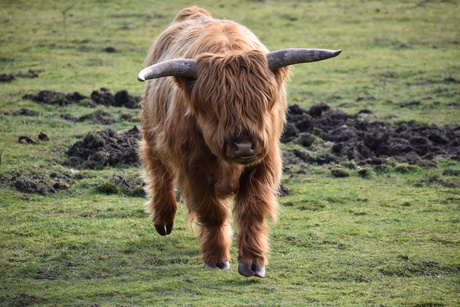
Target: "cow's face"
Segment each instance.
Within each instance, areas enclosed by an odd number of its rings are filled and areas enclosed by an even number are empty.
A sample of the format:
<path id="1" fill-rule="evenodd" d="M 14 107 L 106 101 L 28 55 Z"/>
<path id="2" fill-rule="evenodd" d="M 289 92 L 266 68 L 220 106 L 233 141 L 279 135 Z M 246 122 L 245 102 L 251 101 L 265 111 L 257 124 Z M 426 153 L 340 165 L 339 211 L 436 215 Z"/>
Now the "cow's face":
<path id="1" fill-rule="evenodd" d="M 197 58 L 197 65 L 199 69 L 199 78 L 186 84 L 182 82 L 188 101 L 190 110 L 196 117 L 206 143 L 214 154 L 231 163 L 248 164 L 256 163 L 265 157 L 272 142 L 274 132 L 280 129 L 280 121 L 282 121 L 274 107 L 279 99 L 280 86 L 277 82 L 275 74 L 268 69 L 266 58 L 261 52 L 253 51 L 252 52 L 234 56 L 225 55 L 203 54 Z"/>

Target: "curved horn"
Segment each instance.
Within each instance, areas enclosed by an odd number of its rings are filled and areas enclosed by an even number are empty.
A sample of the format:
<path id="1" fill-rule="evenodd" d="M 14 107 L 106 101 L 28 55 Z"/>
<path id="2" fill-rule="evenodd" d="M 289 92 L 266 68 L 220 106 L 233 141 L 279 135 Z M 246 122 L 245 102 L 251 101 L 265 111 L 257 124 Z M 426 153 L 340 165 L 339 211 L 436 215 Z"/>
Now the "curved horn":
<path id="1" fill-rule="evenodd" d="M 191 59 L 179 59 L 175 60 L 170 60 L 154 64 L 142 70 L 138 75 L 138 80 L 142 82 L 149 79 L 154 79 L 169 76 L 176 76 L 194 78 L 198 78 L 198 71 L 195 60 Z"/>
<path id="2" fill-rule="evenodd" d="M 286 66 L 295 64 L 319 61 L 338 56 L 343 50 L 336 50 L 314 49 L 284 49 L 280 50 L 271 52 L 266 55 L 268 61 L 269 69 L 272 71 L 279 68 Z"/>

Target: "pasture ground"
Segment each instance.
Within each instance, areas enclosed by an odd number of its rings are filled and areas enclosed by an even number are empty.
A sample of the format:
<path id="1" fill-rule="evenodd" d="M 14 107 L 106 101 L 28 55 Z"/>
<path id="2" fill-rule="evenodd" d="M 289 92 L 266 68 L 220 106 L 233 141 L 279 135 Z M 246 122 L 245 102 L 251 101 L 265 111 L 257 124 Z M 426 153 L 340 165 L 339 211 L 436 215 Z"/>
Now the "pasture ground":
<path id="1" fill-rule="evenodd" d="M 128 306 L 302 306 L 308 304 L 322 306 L 460 306 L 460 167 L 458 145 L 460 109 L 460 81 L 458 13 L 460 7 L 457 1 L 234 1 L 57 1 L 1 1 L 0 6 L 0 306 Z M 335 112 L 357 116 L 344 120 L 348 127 L 362 127 L 363 123 L 381 122 L 388 131 L 411 131 L 419 126 L 451 134 L 418 135 L 416 146 L 425 144 L 432 154 L 421 154 L 414 150 L 400 156 L 363 157 L 361 152 L 348 154 L 326 128 L 286 139 L 282 146 L 286 164 L 278 223 L 272 223 L 270 260 L 267 279 L 248 279 L 238 275 L 234 261 L 230 271 L 203 270 L 195 233 L 184 220 L 184 207 L 180 206 L 174 230 L 169 237 L 158 236 L 144 211 L 144 198 L 139 168 L 126 152 L 136 140 L 135 126 L 139 126 L 135 105 L 144 85 L 135 80 L 152 40 L 169 24 L 180 9 L 196 4 L 209 10 L 215 17 L 232 19 L 249 27 L 271 50 L 293 47 L 341 49 L 345 52 L 333 60 L 296 66 L 288 86 L 289 102 L 307 110 L 324 102 Z M 84 145 L 99 146 L 100 150 L 82 164 Z M 304 111 L 306 118 L 318 123 L 322 120 Z M 68 156 L 69 148 L 80 141 L 73 151 L 81 156 Z"/>

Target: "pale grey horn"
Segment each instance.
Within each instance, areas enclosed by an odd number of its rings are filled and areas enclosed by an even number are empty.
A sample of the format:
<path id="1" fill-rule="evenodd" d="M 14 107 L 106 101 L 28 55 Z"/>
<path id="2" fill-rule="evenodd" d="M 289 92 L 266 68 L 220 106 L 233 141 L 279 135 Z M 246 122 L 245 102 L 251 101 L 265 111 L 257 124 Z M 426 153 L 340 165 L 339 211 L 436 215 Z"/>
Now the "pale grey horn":
<path id="1" fill-rule="evenodd" d="M 314 49 L 284 49 L 280 50 L 271 52 L 266 55 L 268 61 L 269 69 L 272 71 L 282 67 L 295 64 L 319 61 L 327 59 L 338 56 L 343 50 L 336 50 Z"/>
<path id="2" fill-rule="evenodd" d="M 142 82 L 149 79 L 154 79 L 169 76 L 175 76 L 193 78 L 197 79 L 198 75 L 198 71 L 195 60 L 191 59 L 178 59 L 176 60 L 170 60 L 154 64 L 142 70 L 138 75 L 138 80 Z"/>

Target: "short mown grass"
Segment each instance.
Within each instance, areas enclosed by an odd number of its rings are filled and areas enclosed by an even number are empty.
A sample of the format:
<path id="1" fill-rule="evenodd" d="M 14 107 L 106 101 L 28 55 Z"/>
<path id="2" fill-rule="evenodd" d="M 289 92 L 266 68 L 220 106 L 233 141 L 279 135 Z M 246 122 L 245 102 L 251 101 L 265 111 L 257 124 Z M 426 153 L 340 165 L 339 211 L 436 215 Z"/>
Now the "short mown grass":
<path id="1" fill-rule="evenodd" d="M 85 105 L 50 106 L 21 98 L 42 90 L 69 92 L 77 91 L 87 96 L 102 87 L 115 91 L 126 89 L 133 95 L 139 95 L 144 87 L 135 79 L 151 42 L 169 24 L 180 9 L 195 4 L 208 9 L 215 17 L 232 19 L 250 27 L 271 50 L 293 47 L 344 49 L 337 59 L 295 67 L 288 88 L 290 102 L 306 108 L 321 101 L 350 113 L 365 109 L 371 110 L 370 119 L 392 122 L 412 120 L 422 124 L 459 125 L 459 57 L 458 3 L 454 1 L 257 1 L 90 1 L 82 2 L 31 1 L 4 1 L 0 3 L 0 74 L 16 74 L 33 69 L 40 77 L 32 79 L 22 78 L 0 83 L 0 158 L 0 305 L 87 306 L 302 306 L 306 305 L 361 306 L 455 306 L 460 304 L 460 235 L 460 163 L 447 157 L 437 157 L 435 167 L 392 162 L 383 167 L 359 166 L 350 161 L 288 168 L 283 176 L 283 187 L 291 192 L 280 198 L 279 222 L 271 224 L 271 251 L 267 279 L 249 279 L 239 276 L 234 262 L 230 271 L 203 270 L 196 233 L 185 220 L 184 206 L 180 206 L 173 234 L 167 237 L 158 237 L 144 209 L 145 197 L 114 185 L 113 176 L 137 179 L 142 171 L 132 166 L 106 167 L 101 170 L 72 169 L 62 166 L 67 148 L 87 133 L 104 129 L 109 126 L 82 122 L 73 123 L 59 117 L 63 113 L 80 116 L 97 111 Z M 66 188 L 53 193 L 20 193 L 4 179 L 12 176 L 35 177 L 46 181 L 65 180 Z M 32 146 L 18 143 L 19 136 L 25 135 L 36 138 L 41 131 L 51 139 Z M 137 110 L 98 106 L 118 120 L 122 112 L 136 117 Z M 118 121 L 109 127 L 116 131 L 126 131 L 139 123 L 130 121 Z M 14 116 L 10 114 L 21 108 L 37 111 L 37 116 Z M 347 173 L 347 177 L 337 177 L 334 172 Z M 233 247 L 231 256 L 236 259 L 237 251 Z M 294 145 L 283 145 L 284 151 Z"/>

